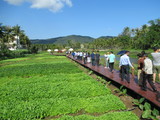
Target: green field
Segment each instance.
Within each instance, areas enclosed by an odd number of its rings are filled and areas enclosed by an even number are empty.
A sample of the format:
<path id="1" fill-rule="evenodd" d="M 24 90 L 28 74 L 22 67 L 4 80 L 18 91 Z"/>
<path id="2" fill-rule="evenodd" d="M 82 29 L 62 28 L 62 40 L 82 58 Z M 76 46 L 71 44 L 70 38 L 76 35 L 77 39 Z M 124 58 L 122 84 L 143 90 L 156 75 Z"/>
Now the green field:
<path id="1" fill-rule="evenodd" d="M 0 62 L 0 118 L 2 120 L 23 120 L 44 119 L 46 118 L 62 120 L 119 120 L 137 120 L 139 119 L 136 115 L 131 112 L 125 111 L 127 109 L 123 102 L 117 97 L 112 94 L 111 93 L 110 89 L 106 88 L 106 86 L 102 85 L 86 74 L 81 70 L 73 63 L 65 57 L 61 56 L 52 56 L 44 53 L 25 58 L 21 58 L 1 61 Z M 99 114 L 97 116 L 94 114 Z"/>

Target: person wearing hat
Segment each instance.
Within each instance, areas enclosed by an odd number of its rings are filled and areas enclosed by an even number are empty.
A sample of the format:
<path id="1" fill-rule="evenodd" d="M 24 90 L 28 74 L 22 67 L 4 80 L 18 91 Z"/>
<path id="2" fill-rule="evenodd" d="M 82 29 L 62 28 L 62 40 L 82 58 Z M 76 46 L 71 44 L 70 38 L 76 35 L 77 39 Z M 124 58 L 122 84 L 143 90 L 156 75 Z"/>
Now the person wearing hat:
<path id="1" fill-rule="evenodd" d="M 142 90 L 146 91 L 147 89 L 146 83 L 147 84 L 146 82 L 148 81 L 148 82 L 152 88 L 155 93 L 157 90 L 154 84 L 153 83 L 153 65 L 151 59 L 149 59 L 147 54 L 145 54 L 143 55 L 144 59 L 144 65 L 143 69 L 144 73 L 144 78 L 142 84 Z"/>
<path id="2" fill-rule="evenodd" d="M 153 80 L 154 84 L 156 80 L 156 73 L 157 73 L 159 77 L 159 82 L 160 80 L 160 49 L 157 47 L 154 48 L 154 53 L 151 53 L 153 60 Z"/>

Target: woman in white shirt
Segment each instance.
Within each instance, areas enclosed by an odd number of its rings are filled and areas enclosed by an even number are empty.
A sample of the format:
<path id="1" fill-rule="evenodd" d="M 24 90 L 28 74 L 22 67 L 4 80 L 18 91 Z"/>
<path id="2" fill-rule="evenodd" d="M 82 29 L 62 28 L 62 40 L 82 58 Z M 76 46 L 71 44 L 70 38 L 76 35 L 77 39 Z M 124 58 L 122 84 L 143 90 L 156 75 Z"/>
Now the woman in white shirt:
<path id="1" fill-rule="evenodd" d="M 107 52 L 104 56 L 106 61 L 106 67 L 104 68 L 109 68 L 109 54 L 111 53 Z"/>

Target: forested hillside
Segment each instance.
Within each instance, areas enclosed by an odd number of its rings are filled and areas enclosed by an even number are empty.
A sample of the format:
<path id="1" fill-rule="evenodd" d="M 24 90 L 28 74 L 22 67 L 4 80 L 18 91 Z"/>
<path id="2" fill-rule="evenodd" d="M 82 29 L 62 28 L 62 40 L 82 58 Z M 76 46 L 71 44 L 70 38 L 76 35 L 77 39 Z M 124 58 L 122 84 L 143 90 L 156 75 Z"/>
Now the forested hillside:
<path id="1" fill-rule="evenodd" d="M 70 35 L 70 36 L 61 37 L 46 39 L 35 39 L 30 41 L 34 44 L 60 44 L 63 45 L 61 44 L 65 45 L 63 44 L 78 43 L 89 43 L 94 41 L 94 38 L 87 36 L 74 35 Z"/>

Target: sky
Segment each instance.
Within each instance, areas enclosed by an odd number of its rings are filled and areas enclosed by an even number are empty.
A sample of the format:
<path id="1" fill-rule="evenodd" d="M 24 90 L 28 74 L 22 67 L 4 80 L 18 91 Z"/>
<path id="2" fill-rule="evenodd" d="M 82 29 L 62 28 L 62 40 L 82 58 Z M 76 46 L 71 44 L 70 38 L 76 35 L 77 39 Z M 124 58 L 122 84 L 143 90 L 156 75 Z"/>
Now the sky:
<path id="1" fill-rule="evenodd" d="M 51 38 L 70 35 L 76 35 L 89 36 L 95 38 L 102 36 L 116 36 L 123 32 L 124 27 L 136 28 L 140 27 L 145 24 L 148 24 L 148 21 L 158 19 L 160 19 L 160 0 L 0 0 L 0 22 L 4 25 L 13 26 L 17 25 L 21 26 L 21 29 L 24 30 L 26 35 L 31 39 L 42 39 Z"/>

